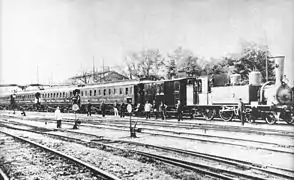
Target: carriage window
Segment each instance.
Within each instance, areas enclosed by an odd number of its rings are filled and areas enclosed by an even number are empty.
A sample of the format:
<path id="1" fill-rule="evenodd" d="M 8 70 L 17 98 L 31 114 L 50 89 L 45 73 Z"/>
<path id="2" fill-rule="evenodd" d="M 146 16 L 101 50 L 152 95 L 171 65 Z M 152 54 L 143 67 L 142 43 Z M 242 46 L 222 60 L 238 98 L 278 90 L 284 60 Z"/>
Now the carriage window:
<path id="1" fill-rule="evenodd" d="M 179 92 L 180 88 L 180 82 L 179 81 L 175 81 L 174 84 L 174 90 Z"/>
<path id="2" fill-rule="evenodd" d="M 83 96 L 83 91 L 81 91 L 81 96 Z"/>
<path id="3" fill-rule="evenodd" d="M 64 98 L 66 94 L 64 93 L 66 92 L 63 92 L 63 96 Z"/>
<path id="4" fill-rule="evenodd" d="M 202 80 L 199 80 L 197 83 L 197 88 L 199 93 L 203 92 L 202 91 Z"/>
<path id="5" fill-rule="evenodd" d="M 122 88 L 118 89 L 120 90 L 120 94 L 123 94 L 123 89 Z"/>
<path id="6" fill-rule="evenodd" d="M 111 89 L 109 89 L 109 93 L 107 94 L 111 95 Z"/>
<path id="7" fill-rule="evenodd" d="M 100 96 L 101 94 L 101 90 L 99 88 L 98 93 Z"/>
<path id="8" fill-rule="evenodd" d="M 53 93 L 53 97 L 55 98 L 55 93 Z"/>
<path id="9" fill-rule="evenodd" d="M 60 96 L 58 97 L 62 97 L 62 93 L 60 91 Z"/>
<path id="10" fill-rule="evenodd" d="M 94 96 L 96 96 L 96 90 L 94 90 Z"/>
<path id="11" fill-rule="evenodd" d="M 56 97 L 58 98 L 59 94 L 60 93 L 56 93 Z"/>
<path id="12" fill-rule="evenodd" d="M 131 86 L 130 88 L 130 94 L 134 93 L 133 92 L 133 88 Z"/>
<path id="13" fill-rule="evenodd" d="M 125 93 L 127 96 L 128 92 L 128 88 L 125 88 Z"/>
<path id="14" fill-rule="evenodd" d="M 105 97 L 106 93 L 106 89 L 103 90 L 103 94 Z"/>
<path id="15" fill-rule="evenodd" d="M 70 92 L 70 96 L 71 98 L 73 93 L 71 92 Z"/>
<path id="16" fill-rule="evenodd" d="M 85 96 L 87 96 L 87 91 L 85 91 Z"/>
<path id="17" fill-rule="evenodd" d="M 113 92 L 114 96 L 116 93 L 116 89 L 114 87 Z"/>
<path id="18" fill-rule="evenodd" d="M 89 96 L 92 96 L 92 90 L 89 91 Z"/>

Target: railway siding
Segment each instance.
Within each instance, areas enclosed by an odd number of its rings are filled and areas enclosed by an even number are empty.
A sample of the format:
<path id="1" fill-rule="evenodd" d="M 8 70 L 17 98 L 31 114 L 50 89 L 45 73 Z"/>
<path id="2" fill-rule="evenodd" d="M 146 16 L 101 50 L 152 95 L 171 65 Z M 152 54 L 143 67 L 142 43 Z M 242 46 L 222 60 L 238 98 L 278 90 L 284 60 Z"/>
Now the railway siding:
<path id="1" fill-rule="evenodd" d="M 29 132 L 22 132 L 14 130 L 10 130 L 17 134 L 24 136 L 32 141 L 36 142 L 53 149 L 64 152 L 66 155 L 74 156 L 79 159 L 82 159 L 87 162 L 95 166 L 108 171 L 123 179 L 145 179 L 149 178 L 158 179 L 182 179 L 179 177 L 184 177 L 186 176 L 195 178 L 199 178 L 204 177 L 187 170 L 176 168 L 172 168 L 168 169 L 165 167 L 155 166 L 149 163 L 142 163 L 135 160 L 124 158 L 126 157 L 120 157 L 120 152 L 116 155 L 112 155 L 111 152 L 107 152 L 90 147 L 87 147 L 81 144 L 74 143 L 65 141 L 58 139 L 54 139 L 43 135 L 39 135 L 35 133 Z M 169 171 L 174 171 L 178 173 L 168 172 Z M 160 170 L 161 169 L 167 169 L 167 171 Z M 166 173 L 174 174 L 172 176 Z M 133 157 L 135 155 L 129 154 Z"/>
<path id="2" fill-rule="evenodd" d="M 7 175 L 10 179 L 23 179 L 29 177 L 33 179 L 35 178 L 40 179 L 68 179 L 72 178 L 83 179 L 107 179 L 120 180 L 112 175 L 106 176 L 102 176 L 101 171 L 99 175 L 94 175 L 89 169 L 80 163 L 72 162 L 73 159 L 40 145 L 35 143 L 11 134 L 6 132 L 1 131 L 0 136 L 4 143 L 1 143 L 1 161 L 2 167 L 5 171 Z"/>
<path id="3" fill-rule="evenodd" d="M 177 153 L 172 156 L 174 157 L 169 157 L 169 153 L 165 152 L 164 151 L 160 153 L 156 151 L 152 150 L 147 151 L 142 148 L 126 146 L 125 145 L 131 142 L 119 141 L 108 141 L 105 146 L 109 146 L 112 148 L 118 148 L 126 150 L 129 152 L 135 151 L 133 152 L 162 161 L 179 166 L 194 170 L 195 171 L 211 175 L 215 177 L 216 176 L 215 172 L 221 172 L 227 174 L 232 174 L 236 176 L 245 178 L 254 179 L 271 179 L 273 178 L 267 175 L 263 178 L 262 178 L 252 174 L 253 170 L 259 170 L 265 174 L 269 174 L 278 175 L 278 177 L 282 177 L 286 178 L 293 177 L 290 175 L 283 174 L 267 169 L 253 167 L 256 166 L 261 166 L 253 164 L 241 162 L 234 162 L 225 158 L 220 158 L 215 162 L 209 162 L 205 160 L 205 164 L 199 162 L 203 161 L 204 156 L 207 159 L 207 154 L 206 157 L 203 154 L 200 159 L 198 158 L 189 160 L 189 158 L 185 157 L 185 161 L 179 159 L 183 159 L 183 156 Z M 74 141 L 80 141 L 80 139 L 84 139 L 82 141 L 87 143 L 91 140 L 89 138 L 85 138 L 86 134 L 75 132 L 70 133 L 66 134 L 59 132 L 51 132 L 50 135 L 58 133 L 57 137 L 61 137 L 67 139 L 74 139 Z M 228 164 L 236 165 L 237 169 L 241 168 L 241 172 L 236 171 L 228 166 L 224 169 L 220 162 L 224 162 Z M 178 149 L 177 151 L 171 148 L 165 148 L 165 151 L 170 151 L 179 152 L 191 155 L 192 154 L 195 156 L 195 153 L 188 153 Z M 129 145 L 149 146 L 148 144 L 132 143 Z M 104 143 L 100 143 L 105 140 L 103 139 L 98 141 L 98 145 L 103 147 L 105 149 Z M 217 177 L 224 179 L 230 179 L 227 175 L 220 175 Z M 205 169 L 213 169 L 214 172 L 209 172 Z M 211 157 L 211 155 L 208 159 L 218 159 L 215 157 Z M 76 133 L 81 135 L 81 138 L 74 134 Z M 196 161 L 198 162 L 197 164 L 191 163 Z M 260 175 L 260 172 L 254 172 Z M 76 136 L 77 139 L 71 138 Z M 209 166 L 208 167 L 207 163 L 212 165 Z M 162 147 L 157 149 L 163 149 Z M 246 173 L 241 175 L 240 173 Z M 64 134 L 63 136 L 59 133 Z M 107 145 L 109 143 L 112 145 Z M 222 161 L 217 161 L 220 159 Z M 97 143 L 96 141 L 93 143 Z M 137 149 L 134 151 L 133 149 Z"/>

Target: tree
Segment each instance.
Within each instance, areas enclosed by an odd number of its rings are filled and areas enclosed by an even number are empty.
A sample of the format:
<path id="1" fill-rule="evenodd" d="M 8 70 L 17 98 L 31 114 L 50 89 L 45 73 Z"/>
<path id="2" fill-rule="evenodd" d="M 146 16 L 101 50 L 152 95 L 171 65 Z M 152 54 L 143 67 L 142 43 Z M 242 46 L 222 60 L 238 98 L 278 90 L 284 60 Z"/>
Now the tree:
<path id="1" fill-rule="evenodd" d="M 169 62 L 166 67 L 167 67 L 167 75 L 168 79 L 171 79 L 173 77 L 177 77 L 180 75 L 178 74 L 182 72 L 187 73 L 184 75 L 192 76 L 199 75 L 201 70 L 200 66 L 198 64 L 198 57 L 195 57 L 191 51 L 187 49 L 183 49 L 182 47 L 179 47 L 176 49 L 171 53 L 167 55 L 169 60 Z"/>
<path id="2" fill-rule="evenodd" d="M 199 58 L 197 57 L 190 56 L 186 58 L 182 64 L 182 67 L 181 65 L 182 71 L 184 71 L 187 75 L 188 76 L 200 76 L 202 72 L 202 69 L 198 63 Z"/>
<path id="3" fill-rule="evenodd" d="M 266 62 L 267 60 L 268 62 L 268 75 L 269 79 L 273 79 L 274 77 L 274 64 L 272 61 L 268 61 L 269 56 L 270 57 L 271 55 L 268 46 L 260 45 L 251 42 L 243 42 L 242 44 L 242 48 L 241 57 L 237 60 L 234 62 L 235 70 L 236 73 L 240 73 L 243 80 L 247 80 L 250 72 L 256 70 L 260 71 L 262 75 L 262 78 L 263 82 L 266 81 Z"/>
<path id="4" fill-rule="evenodd" d="M 167 70 L 167 78 L 169 79 L 176 78 L 178 73 L 177 74 L 177 69 L 176 64 L 174 59 L 170 59 L 166 66 Z"/>
<path id="5" fill-rule="evenodd" d="M 142 79 L 154 79 L 152 80 L 160 79 L 163 75 L 162 71 L 165 70 L 165 60 L 158 49 L 146 49 L 148 50 L 143 50 L 139 52 L 133 52 L 127 57 L 128 61 L 126 61 L 127 70 L 131 76 Z"/>

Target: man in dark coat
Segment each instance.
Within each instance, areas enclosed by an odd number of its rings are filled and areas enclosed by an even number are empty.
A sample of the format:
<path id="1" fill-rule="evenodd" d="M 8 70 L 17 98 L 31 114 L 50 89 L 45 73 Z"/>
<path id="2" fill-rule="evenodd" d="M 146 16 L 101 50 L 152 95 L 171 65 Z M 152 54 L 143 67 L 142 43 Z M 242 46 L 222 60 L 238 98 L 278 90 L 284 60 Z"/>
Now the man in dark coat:
<path id="1" fill-rule="evenodd" d="M 244 105 L 242 99 L 243 98 L 240 98 L 238 104 L 238 111 L 240 118 L 242 126 L 244 126 L 245 120 L 243 112 L 244 110 Z"/>
<path id="2" fill-rule="evenodd" d="M 162 120 L 165 120 L 166 118 L 166 106 L 164 102 L 162 100 L 161 103 L 159 107 L 159 111 L 161 114 Z"/>
<path id="3" fill-rule="evenodd" d="M 106 106 L 104 102 L 105 101 L 103 101 L 100 107 L 103 119 L 105 116 L 106 110 Z"/>
<path id="4" fill-rule="evenodd" d="M 183 106 L 180 101 L 179 99 L 178 102 L 176 105 L 177 113 L 178 117 L 178 121 L 182 121 L 181 120 L 183 121 L 183 116 L 182 118 L 183 114 Z"/>
<path id="5" fill-rule="evenodd" d="M 91 116 L 91 109 L 92 103 L 91 105 L 90 100 L 88 100 L 87 109 L 87 116 Z"/>
<path id="6" fill-rule="evenodd" d="M 126 106 L 123 101 L 120 107 L 120 117 L 123 118 L 125 117 L 125 112 Z"/>

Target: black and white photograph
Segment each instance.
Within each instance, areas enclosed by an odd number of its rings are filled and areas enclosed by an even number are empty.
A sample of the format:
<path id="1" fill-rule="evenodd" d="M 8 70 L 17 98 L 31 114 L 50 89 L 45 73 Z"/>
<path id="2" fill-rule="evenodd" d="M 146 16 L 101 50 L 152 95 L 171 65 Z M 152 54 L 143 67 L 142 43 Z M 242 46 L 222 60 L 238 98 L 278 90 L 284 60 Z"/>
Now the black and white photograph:
<path id="1" fill-rule="evenodd" d="M 294 180 L 294 0 L 0 0 L 0 180 Z"/>

